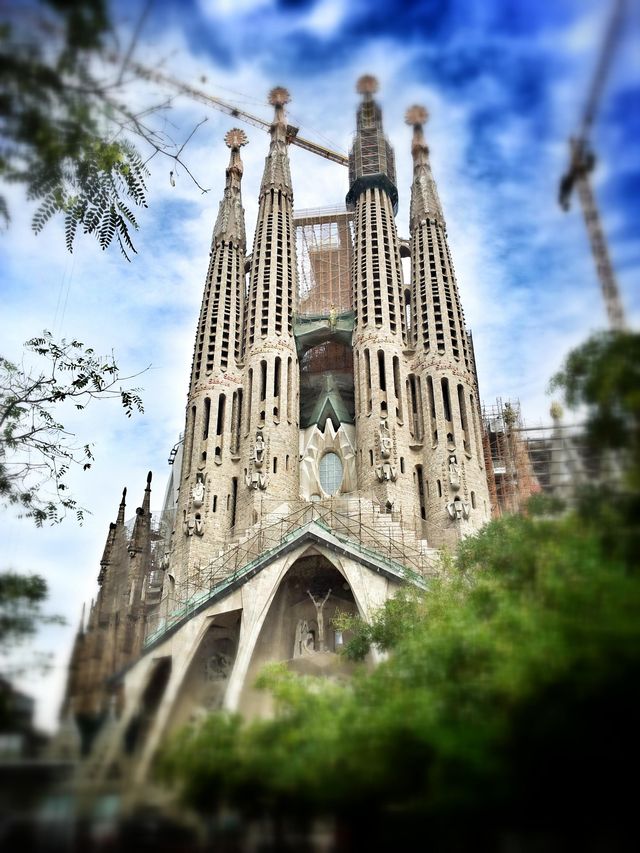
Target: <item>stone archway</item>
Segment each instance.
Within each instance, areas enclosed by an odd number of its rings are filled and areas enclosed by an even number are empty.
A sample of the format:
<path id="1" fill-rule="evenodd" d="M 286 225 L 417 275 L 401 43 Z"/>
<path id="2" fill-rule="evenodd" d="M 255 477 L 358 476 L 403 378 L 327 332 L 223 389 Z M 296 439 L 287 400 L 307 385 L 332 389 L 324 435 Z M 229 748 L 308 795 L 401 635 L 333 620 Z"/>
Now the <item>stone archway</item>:
<path id="1" fill-rule="evenodd" d="M 308 551 L 294 562 L 282 579 L 273 598 L 254 648 L 240 697 L 238 709 L 246 716 L 264 715 L 271 711 L 271 703 L 269 695 L 255 688 L 255 680 L 266 665 L 273 662 L 286 662 L 292 671 L 325 677 L 344 677 L 351 667 L 337 654 L 340 646 L 347 638 L 334 628 L 333 619 L 338 612 L 359 613 L 358 607 L 350 586 L 345 577 L 327 557 L 315 551 Z"/>

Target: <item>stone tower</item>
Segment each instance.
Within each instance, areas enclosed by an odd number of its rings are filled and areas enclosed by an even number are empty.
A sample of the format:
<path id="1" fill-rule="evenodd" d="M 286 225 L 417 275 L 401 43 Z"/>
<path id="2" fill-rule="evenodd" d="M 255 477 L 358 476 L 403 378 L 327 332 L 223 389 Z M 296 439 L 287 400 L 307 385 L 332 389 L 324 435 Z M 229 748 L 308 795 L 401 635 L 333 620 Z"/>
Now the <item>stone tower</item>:
<path id="1" fill-rule="evenodd" d="M 243 167 L 239 150 L 248 141 L 242 129 L 231 129 L 224 139 L 231 151 L 224 192 L 213 232 L 210 260 L 196 334 L 189 389 L 176 527 L 174 535 L 173 578 L 178 584 L 186 573 L 206 563 L 215 547 L 223 544 L 236 522 L 239 481 L 239 452 L 243 397 L 241 368 L 246 242 L 241 186 Z"/>
<path id="2" fill-rule="evenodd" d="M 426 522 L 427 539 L 432 546 L 453 545 L 464 535 L 480 528 L 490 517 L 488 489 L 484 464 L 477 383 L 471 341 L 465 326 L 453 265 L 447 242 L 446 226 L 429 160 L 429 151 L 424 138 L 423 127 L 428 115 L 423 107 L 415 106 L 408 110 L 406 120 L 413 129 L 412 151 L 413 165 L 410 218 L 411 265 L 412 269 L 410 341 L 415 350 L 411 378 L 413 394 L 417 402 L 413 427 L 414 437 L 423 443 L 422 463 L 415 465 L 421 513 Z"/>
<path id="3" fill-rule="evenodd" d="M 255 522 L 279 502 L 298 499 L 299 495 L 298 436 L 298 364 L 293 329 L 293 317 L 297 292 L 297 277 L 293 207 L 293 194 L 288 155 L 287 128 L 284 107 L 289 100 L 289 92 L 279 87 L 271 90 L 269 100 L 276 110 L 270 131 L 271 140 L 260 188 L 259 207 L 251 262 L 244 331 L 244 386 L 245 414 L 240 441 L 242 472 L 238 505 L 240 527 L 244 528 Z"/>
<path id="4" fill-rule="evenodd" d="M 410 240 L 400 240 L 394 218 L 398 200 L 393 149 L 384 134 L 375 78 L 366 75 L 358 81 L 357 131 L 349 158 L 350 176 L 347 210 L 308 211 L 298 217 L 299 228 L 313 230 L 313 284 L 297 312 L 298 276 L 288 144 L 294 131 L 285 120 L 286 89 L 274 88 L 269 97 L 274 108 L 252 253 L 247 256 L 241 192 L 243 131 L 231 129 L 225 139 L 230 151 L 223 197 L 215 223 L 190 376 L 184 441 L 162 514 L 150 512 L 150 478 L 133 523 L 125 521 L 124 496 L 108 534 L 99 576 L 100 592 L 75 643 L 64 713 L 74 715 L 94 765 L 90 775 L 100 782 L 124 777 L 134 767 L 133 783 L 143 792 L 162 740 L 189 720 L 220 707 L 250 715 L 269 711 L 253 685 L 264 664 L 278 661 L 296 672 L 321 676 L 340 671 L 342 633 L 330 622 L 337 612 L 358 613 L 367 621 L 405 583 L 424 585 L 439 571 L 437 550 L 482 527 L 490 512 L 472 342 L 465 326 L 442 213 L 423 133 L 426 110 L 413 106 L 406 115 L 413 129 Z M 402 258 L 411 258 L 411 283 L 403 282 Z M 339 288 L 331 280 L 333 262 L 340 270 Z M 316 229 L 331 220 L 334 235 Z M 115 708 L 112 730 L 103 725 Z"/>
<path id="5" fill-rule="evenodd" d="M 360 78 L 357 87 L 363 98 L 357 112 L 357 132 L 349 158 L 350 182 L 347 204 L 355 208 L 353 270 L 353 303 L 356 320 L 353 340 L 358 488 L 363 496 L 373 498 L 381 507 L 413 513 L 415 500 L 409 465 L 411 406 L 409 399 L 405 399 L 406 368 L 405 363 L 406 336 L 404 294 L 399 240 L 394 219 L 398 195 L 395 183 L 395 165 L 393 151 L 383 132 L 381 109 L 372 97 L 378 87 L 375 78 L 367 75 Z"/>

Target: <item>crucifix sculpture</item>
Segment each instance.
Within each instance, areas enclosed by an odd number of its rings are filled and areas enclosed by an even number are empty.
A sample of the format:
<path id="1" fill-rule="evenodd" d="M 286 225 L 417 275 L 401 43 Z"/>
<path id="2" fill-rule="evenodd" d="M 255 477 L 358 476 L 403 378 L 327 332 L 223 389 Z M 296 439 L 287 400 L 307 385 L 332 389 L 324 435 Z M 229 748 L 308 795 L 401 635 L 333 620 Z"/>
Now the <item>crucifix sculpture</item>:
<path id="1" fill-rule="evenodd" d="M 324 634 L 324 620 L 323 609 L 331 593 L 331 589 L 329 589 L 325 597 L 321 602 L 317 600 L 309 590 L 307 590 L 308 594 L 313 602 L 316 609 L 318 630 L 318 651 L 325 651 Z"/>

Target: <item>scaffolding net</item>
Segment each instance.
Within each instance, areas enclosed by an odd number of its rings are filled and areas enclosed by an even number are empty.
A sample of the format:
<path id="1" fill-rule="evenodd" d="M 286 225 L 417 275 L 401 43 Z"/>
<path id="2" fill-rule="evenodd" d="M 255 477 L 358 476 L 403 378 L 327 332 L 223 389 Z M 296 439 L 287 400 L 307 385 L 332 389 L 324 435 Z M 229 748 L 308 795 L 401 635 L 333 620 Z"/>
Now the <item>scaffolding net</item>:
<path id="1" fill-rule="evenodd" d="M 336 207 L 302 211 L 296 213 L 294 221 L 296 229 L 297 249 L 299 268 L 299 314 L 304 315 L 314 314 L 328 315 L 332 312 L 339 313 L 350 311 L 352 307 L 351 281 L 353 214 L 340 205 Z"/>

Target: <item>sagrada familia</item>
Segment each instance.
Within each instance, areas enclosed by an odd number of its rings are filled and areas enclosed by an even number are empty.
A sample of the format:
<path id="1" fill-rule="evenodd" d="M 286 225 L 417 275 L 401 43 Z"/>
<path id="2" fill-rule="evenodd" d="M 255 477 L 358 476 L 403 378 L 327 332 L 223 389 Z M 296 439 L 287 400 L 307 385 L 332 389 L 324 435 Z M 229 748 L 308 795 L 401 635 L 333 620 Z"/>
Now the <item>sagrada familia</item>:
<path id="1" fill-rule="evenodd" d="M 366 620 L 405 583 L 425 587 L 438 570 L 440 553 L 489 521 L 491 508 L 472 339 L 465 325 L 443 216 L 423 131 L 427 111 L 415 105 L 407 113 L 413 162 L 409 239 L 400 239 L 394 220 L 398 197 L 393 149 L 384 134 L 375 78 L 364 76 L 358 82 L 357 130 L 349 157 L 350 187 L 344 209 L 294 215 L 289 156 L 290 129 L 285 114 L 288 92 L 278 87 L 269 94 L 274 113 L 261 187 L 253 248 L 247 251 L 241 189 L 243 132 L 234 128 L 225 136 L 230 152 L 224 192 L 214 229 L 190 376 L 184 436 L 172 454 L 172 473 L 162 514 L 150 511 L 151 473 L 133 524 L 126 522 L 125 489 L 115 522 L 110 525 L 100 566 L 98 595 L 76 638 L 62 715 L 80 731 L 86 777 L 96 781 L 126 779 L 139 786 L 149 778 L 157 751 L 173 730 L 219 707 L 250 715 L 270 713 L 269 698 L 255 688 L 256 676 L 268 661 L 286 662 L 292 671 L 328 678 L 348 677 L 348 665 L 338 651 L 347 638 L 334 623 L 336 613 L 358 613 Z M 305 259 L 305 288 L 298 256 L 301 232 L 315 237 Z M 403 258 L 410 259 L 410 281 L 404 281 Z"/>

